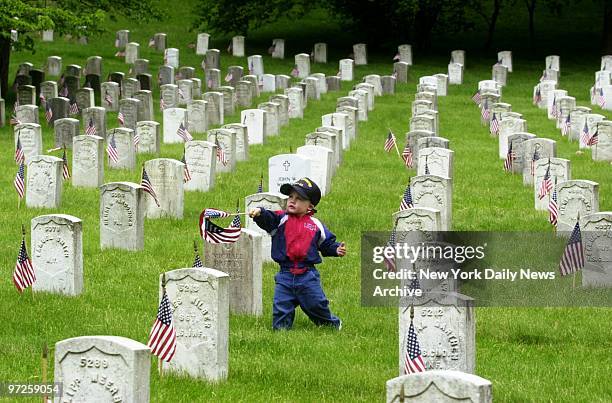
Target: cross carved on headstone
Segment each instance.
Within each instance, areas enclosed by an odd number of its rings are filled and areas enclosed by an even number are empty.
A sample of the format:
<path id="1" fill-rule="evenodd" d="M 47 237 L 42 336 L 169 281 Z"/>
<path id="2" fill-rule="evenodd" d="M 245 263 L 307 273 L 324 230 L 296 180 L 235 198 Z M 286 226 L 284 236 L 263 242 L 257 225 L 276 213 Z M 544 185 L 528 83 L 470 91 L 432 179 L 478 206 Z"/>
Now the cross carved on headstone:
<path id="1" fill-rule="evenodd" d="M 291 165 L 291 163 L 288 163 L 290 162 L 286 160 L 283 164 L 283 165 L 285 169 L 285 171 L 289 171 L 288 170 Z"/>

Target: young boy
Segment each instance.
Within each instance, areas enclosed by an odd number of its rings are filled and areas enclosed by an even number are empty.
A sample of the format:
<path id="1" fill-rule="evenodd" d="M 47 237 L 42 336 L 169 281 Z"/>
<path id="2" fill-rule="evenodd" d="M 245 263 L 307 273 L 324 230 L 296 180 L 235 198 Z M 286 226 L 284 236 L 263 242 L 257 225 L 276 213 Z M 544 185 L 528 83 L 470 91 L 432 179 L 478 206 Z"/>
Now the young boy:
<path id="1" fill-rule="evenodd" d="M 314 265 L 322 262 L 319 252 L 324 256 L 344 256 L 346 252 L 345 244 L 336 242 L 336 238 L 318 219 L 314 218 L 315 207 L 322 197 L 318 185 L 308 178 L 302 178 L 297 183 L 281 185 L 280 192 L 288 196 L 286 211 L 272 211 L 262 208 L 254 208 L 248 213 L 259 227 L 267 231 L 272 237 L 271 253 L 273 260 L 280 265 L 280 271 L 275 276 L 275 286 L 273 306 L 273 330 L 290 329 L 293 324 L 297 304 L 315 324 L 333 326 L 340 330 L 342 322 L 339 318 L 332 314 L 328 306 L 329 302 L 322 289 L 320 282 L 320 276 Z"/>

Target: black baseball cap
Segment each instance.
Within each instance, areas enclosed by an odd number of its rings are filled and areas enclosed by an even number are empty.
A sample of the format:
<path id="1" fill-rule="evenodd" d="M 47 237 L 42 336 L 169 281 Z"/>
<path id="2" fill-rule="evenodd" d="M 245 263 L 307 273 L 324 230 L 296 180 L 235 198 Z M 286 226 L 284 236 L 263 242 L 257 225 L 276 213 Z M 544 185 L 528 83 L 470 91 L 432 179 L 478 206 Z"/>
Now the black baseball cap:
<path id="1" fill-rule="evenodd" d="M 300 196 L 308 200 L 315 206 L 320 202 L 321 196 L 321 192 L 319 188 L 315 182 L 308 178 L 303 178 L 292 184 L 287 183 L 283 184 L 280 189 L 280 192 L 285 195 L 290 195 L 292 191 L 296 191 Z"/>

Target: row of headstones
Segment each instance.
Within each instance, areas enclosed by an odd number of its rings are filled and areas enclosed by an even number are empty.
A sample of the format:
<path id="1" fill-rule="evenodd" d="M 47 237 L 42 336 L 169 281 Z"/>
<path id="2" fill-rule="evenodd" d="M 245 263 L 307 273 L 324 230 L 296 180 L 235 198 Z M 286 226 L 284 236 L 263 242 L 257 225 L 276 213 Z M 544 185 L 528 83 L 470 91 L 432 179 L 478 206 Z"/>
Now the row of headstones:
<path id="1" fill-rule="evenodd" d="M 601 59 L 600 71 L 595 72 L 595 81 L 590 90 L 590 99 L 592 105 L 596 105 L 605 110 L 612 110 L 612 55 L 604 55 Z"/>
<path id="2" fill-rule="evenodd" d="M 570 160 L 556 157 L 556 141 L 544 138 L 539 138 L 534 134 L 527 132 L 527 122 L 520 113 L 512 112 L 511 104 L 500 102 L 501 95 L 489 87 L 481 96 L 481 102 L 488 102 L 491 110 L 490 119 L 494 116 L 499 120 L 500 127 L 498 135 L 498 154 L 500 159 L 506 159 L 511 146 L 515 157 L 512 163 L 512 173 L 521 173 L 523 177 L 523 184 L 532 187 L 534 194 L 534 205 L 536 210 L 547 211 L 551 194 L 541 200 L 538 195 L 541 184 L 548 170 L 557 195 L 558 213 L 556 232 L 566 236 L 571 232 L 578 218 L 583 231 L 590 231 L 603 234 L 612 227 L 612 212 L 599 212 L 599 184 L 589 180 L 571 180 Z M 594 242 L 600 236 L 592 236 L 585 248 L 588 252 L 582 280 L 584 286 L 604 286 L 610 284 L 609 276 L 605 274 L 604 262 L 588 258 L 600 253 Z M 577 109 L 565 103 L 575 104 L 575 98 L 566 96 L 566 91 L 558 93 L 553 89 L 551 93 L 541 90 L 546 99 L 542 104 L 554 109 L 553 102 L 554 97 L 563 101 L 561 108 L 566 107 L 573 112 Z M 540 85 L 548 83 L 544 80 Z M 582 118 L 582 125 L 586 122 Z"/>

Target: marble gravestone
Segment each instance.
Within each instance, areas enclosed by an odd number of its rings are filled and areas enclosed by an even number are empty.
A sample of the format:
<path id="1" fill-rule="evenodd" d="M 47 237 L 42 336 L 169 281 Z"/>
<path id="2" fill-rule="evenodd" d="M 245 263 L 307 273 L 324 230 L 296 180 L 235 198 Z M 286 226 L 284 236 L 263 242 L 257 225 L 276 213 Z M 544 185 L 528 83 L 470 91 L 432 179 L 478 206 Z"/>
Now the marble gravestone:
<path id="1" fill-rule="evenodd" d="M 102 249 L 109 248 L 116 248 L 135 251 L 144 249 L 144 231 L 145 197 L 148 196 L 139 184 L 128 182 L 112 182 L 100 186 L 100 245 Z"/>
<path id="2" fill-rule="evenodd" d="M 185 161 L 191 175 L 192 179 L 184 184 L 184 191 L 200 191 L 204 192 L 208 191 L 214 187 L 216 172 L 217 161 L 215 144 L 207 141 L 194 140 L 186 143 L 184 147 L 185 151 Z"/>
<path id="3" fill-rule="evenodd" d="M 333 175 L 340 164 L 340 156 L 338 155 L 340 147 L 337 135 L 335 133 L 327 132 L 317 132 L 313 133 L 310 133 L 306 136 L 305 145 L 320 146 L 327 148 L 332 151 L 332 163 L 331 174 Z"/>
<path id="4" fill-rule="evenodd" d="M 42 147 L 43 146 L 41 125 L 33 123 L 22 123 L 24 124 L 19 124 L 14 127 L 14 150 L 16 150 L 18 139 L 21 144 L 26 163 L 32 158 L 38 155 L 42 154 Z"/>
<path id="5" fill-rule="evenodd" d="M 221 161 L 217 155 L 217 172 L 234 172 L 236 167 L 236 136 L 234 131 L 223 129 L 212 129 L 207 132 L 207 140 L 223 150 L 225 157 L 225 162 Z"/>
<path id="6" fill-rule="evenodd" d="M 536 165 L 535 161 L 539 159 L 549 160 L 547 159 L 556 157 L 556 141 L 544 138 L 534 138 L 525 141 L 523 144 L 523 158 L 525 162 L 523 165 L 523 184 L 531 187 L 534 182 L 535 171 Z"/>
<path id="7" fill-rule="evenodd" d="M 136 135 L 140 139 L 136 148 L 137 153 L 148 153 L 159 154 L 160 150 L 161 139 L 160 124 L 155 121 L 141 121 L 136 123 Z"/>
<path id="8" fill-rule="evenodd" d="M 399 61 L 407 63 L 408 65 L 412 65 L 413 63 L 412 53 L 412 49 L 411 45 L 407 44 L 403 44 L 398 46 L 398 49 Z"/>
<path id="9" fill-rule="evenodd" d="M 64 161 L 60 158 L 44 155 L 31 156 L 27 163 L 27 173 L 25 199 L 27 207 L 42 208 L 58 208 L 61 202 L 63 183 L 62 170 Z"/>
<path id="10" fill-rule="evenodd" d="M 294 60 L 298 71 L 297 78 L 307 78 L 310 74 L 310 56 L 305 53 L 301 53 L 294 56 Z"/>
<path id="11" fill-rule="evenodd" d="M 303 117 L 304 105 L 303 101 L 304 97 L 302 88 L 293 87 L 291 88 L 285 89 L 285 94 L 288 98 L 288 114 L 289 118 L 298 118 L 302 119 Z"/>
<path id="12" fill-rule="evenodd" d="M 71 118 L 63 118 L 55 121 L 54 128 L 54 141 L 55 147 L 61 147 L 65 146 L 68 148 L 72 147 L 73 138 L 79 135 L 79 120 Z"/>
<path id="13" fill-rule="evenodd" d="M 452 51 L 451 52 L 451 62 L 460 64 L 464 66 L 465 66 L 465 61 L 466 59 L 464 50 L 454 50 Z"/>
<path id="14" fill-rule="evenodd" d="M 418 160 L 418 169 L 417 171 L 419 175 L 425 175 L 427 170 L 432 175 L 436 175 L 448 178 L 453 178 L 453 157 L 454 153 L 452 150 L 435 147 L 430 147 L 428 148 L 424 148 L 419 151 Z"/>
<path id="15" fill-rule="evenodd" d="M 598 134 L 598 144 L 591 146 L 592 154 L 592 159 L 595 161 L 603 161 L 612 162 L 612 122 L 607 120 L 597 122 L 596 131 Z"/>
<path id="16" fill-rule="evenodd" d="M 423 372 L 400 376 L 386 382 L 386 403 L 409 402 L 465 402 L 492 403 L 492 383 L 486 379 L 460 371 L 444 370 L 428 370 Z"/>
<path id="17" fill-rule="evenodd" d="M 508 137 L 514 133 L 523 132 L 527 132 L 527 121 L 523 119 L 506 117 L 502 117 L 500 124 L 500 128 L 498 138 L 498 155 L 500 159 L 505 159 L 508 153 Z M 514 150 L 515 152 L 518 150 Z"/>
<path id="18" fill-rule="evenodd" d="M 323 126 L 334 127 L 339 129 L 343 131 L 342 142 L 342 148 L 345 150 L 349 148 L 351 141 L 354 137 L 349 129 L 350 121 L 349 115 L 345 113 L 332 113 L 321 116 Z"/>
<path id="19" fill-rule="evenodd" d="M 261 316 L 263 311 L 262 290 L 262 235 L 257 232 L 243 228 L 237 241 L 230 244 L 206 244 L 204 248 L 204 264 L 229 275 L 229 302 L 230 312 L 237 314 L 244 314 Z"/>
<path id="20" fill-rule="evenodd" d="M 236 148 L 236 161 L 244 161 L 249 159 L 248 139 L 247 126 L 240 123 L 231 123 L 233 124 L 228 124 L 221 127 L 222 129 L 226 129 L 232 132 L 235 138 Z"/>
<path id="21" fill-rule="evenodd" d="M 118 157 L 117 162 L 113 161 L 109 156 L 108 160 L 109 168 L 116 169 L 134 169 L 136 162 L 136 154 L 134 142 L 134 130 L 126 128 L 116 128 L 108 131 L 106 137 L 107 143 L 114 141 L 116 146 Z"/>
<path id="22" fill-rule="evenodd" d="M 507 137 L 507 141 L 506 148 L 508 149 L 512 147 L 513 154 L 512 167 L 511 172 L 515 174 L 522 174 L 525 166 L 527 165 L 529 168 L 531 161 L 531 156 L 527 161 L 525 150 L 525 145 L 526 141 L 537 138 L 536 136 L 530 133 L 522 132 L 515 132 Z"/>
<path id="23" fill-rule="evenodd" d="M 569 180 L 562 182 L 558 182 L 555 187 L 558 197 L 558 216 L 557 233 L 562 233 L 567 236 L 569 236 L 577 221 L 578 217 L 582 217 L 599 212 L 599 183 L 588 180 Z"/>
<path id="24" fill-rule="evenodd" d="M 585 266 L 582 272 L 582 287 L 610 287 L 612 284 L 612 255 L 610 245 L 612 245 L 612 212 L 608 211 L 591 214 L 580 217 L 580 225 L 582 232 L 584 246 L 585 262 Z"/>
<path id="25" fill-rule="evenodd" d="M 355 65 L 367 65 L 367 45 L 362 43 L 357 44 L 353 45 L 353 56 L 354 54 Z"/>
<path id="26" fill-rule="evenodd" d="M 326 147 L 310 145 L 306 145 L 297 148 L 296 153 L 305 157 L 311 159 L 311 167 L 310 178 L 319 186 L 322 197 L 331 191 L 331 179 L 333 171 L 334 162 L 332 150 Z"/>
<path id="27" fill-rule="evenodd" d="M 151 355 L 150 350 L 146 345 L 128 338 L 113 336 L 82 336 L 59 341 L 55 345 L 55 358 L 54 381 L 62 384 L 62 398 L 55 396 L 55 402 L 74 402 L 79 401 L 148 403 L 150 396 L 149 384 Z"/>
<path id="28" fill-rule="evenodd" d="M 119 110 L 120 90 L 119 84 L 115 82 L 103 82 L 101 85 L 101 96 L 102 100 L 101 103 L 102 107 L 104 107 L 106 111 L 111 111 L 116 112 Z"/>
<path id="29" fill-rule="evenodd" d="M 242 80 L 236 83 L 236 105 L 244 107 L 251 107 L 253 97 L 251 87 L 252 85 L 250 81 Z"/>
<path id="30" fill-rule="evenodd" d="M 205 55 L 208 49 L 210 35 L 207 33 L 199 33 L 197 36 L 196 51 L 196 55 Z"/>
<path id="31" fill-rule="evenodd" d="M 232 39 L 232 44 L 231 48 L 232 52 L 232 55 L 236 57 L 244 57 L 245 55 L 245 37 L 243 36 L 234 36 Z"/>
<path id="32" fill-rule="evenodd" d="M 203 100 L 194 100 L 191 104 L 187 105 L 188 127 L 188 131 L 191 133 L 205 133 L 208 127 L 207 112 L 208 102 Z"/>
<path id="33" fill-rule="evenodd" d="M 38 106 L 34 105 L 21 105 L 15 107 L 15 113 L 18 121 L 22 123 L 34 123 L 39 124 L 39 110 Z"/>
<path id="34" fill-rule="evenodd" d="M 163 362 L 163 368 L 167 371 L 216 382 L 228 378 L 229 350 L 229 287 L 230 279 L 228 274 L 211 268 L 184 268 L 165 272 L 167 297 L 170 302 L 176 331 L 177 343 L 175 355 L 170 362 Z M 162 279 L 160 274 L 159 296 L 161 300 L 163 293 L 161 283 Z"/>
<path id="35" fill-rule="evenodd" d="M 241 123 L 247 126 L 248 139 L 249 145 L 254 144 L 265 144 L 265 139 L 266 128 L 265 121 L 266 121 L 265 116 L 266 112 L 260 109 L 249 109 L 241 111 Z"/>
<path id="36" fill-rule="evenodd" d="M 355 66 L 354 60 L 350 59 L 341 59 L 339 62 L 339 69 L 341 81 L 353 81 L 354 77 L 354 64 Z"/>
<path id="37" fill-rule="evenodd" d="M 435 175 L 421 175 L 412 177 L 410 184 L 414 207 L 425 207 L 440 210 L 441 220 L 440 226 L 441 231 L 451 231 L 452 225 L 452 181 L 451 179 Z"/>
<path id="38" fill-rule="evenodd" d="M 72 144 L 73 149 L 72 156 L 72 176 L 71 181 L 73 187 L 88 187 L 97 188 L 103 184 L 104 176 L 104 139 L 96 135 L 80 135 L 74 137 Z"/>
<path id="39" fill-rule="evenodd" d="M 102 107 L 93 107 L 82 110 L 82 133 L 84 133 L 89 125 L 92 124 L 95 129 L 95 134 L 103 138 L 104 138 L 107 129 L 106 126 L 106 110 Z"/>
<path id="40" fill-rule="evenodd" d="M 257 207 L 261 207 L 273 211 L 286 209 L 286 205 L 288 196 L 278 193 L 263 192 L 249 195 L 245 197 L 245 211 L 249 211 Z M 262 247 L 262 254 L 263 262 L 268 262 L 272 261 L 271 254 L 271 236 L 261 228 L 247 215 L 246 220 L 245 227 L 253 231 L 262 235 L 261 243 Z"/>
<path id="41" fill-rule="evenodd" d="M 31 221 L 32 264 L 35 270 L 36 280 L 32 286 L 34 291 L 45 291 L 73 296 L 81 294 L 83 290 L 83 261 L 82 238 L 82 221 L 76 217 L 64 214 L 52 214 L 35 217 Z"/>
<path id="42" fill-rule="evenodd" d="M 177 133 L 177 131 L 181 123 L 186 127 L 188 120 L 188 114 L 186 109 L 182 108 L 169 108 L 163 110 L 163 143 L 179 143 L 184 142 L 184 139 L 180 137 Z"/>
<path id="43" fill-rule="evenodd" d="M 164 217 L 168 217 L 180 219 L 183 218 L 184 192 L 184 164 L 180 161 L 167 158 L 157 158 L 145 162 L 144 166 L 150 179 L 151 185 L 157 195 L 159 205 L 157 205 L 155 200 L 150 196 L 145 198 L 146 218 L 155 219 Z"/>
<path id="44" fill-rule="evenodd" d="M 292 154 L 281 154 L 270 157 L 268 161 L 268 188 L 270 192 L 280 193 L 280 187 L 285 183 L 296 183 L 300 178 L 309 177 L 311 172 L 311 160 L 302 155 Z"/>
<path id="45" fill-rule="evenodd" d="M 544 177 L 548 169 L 553 186 L 557 183 L 563 182 L 571 179 L 571 167 L 570 160 L 559 158 L 541 158 L 535 162 L 535 174 L 533 179 L 534 187 L 534 201 L 536 210 L 547 211 L 552 191 L 542 198 L 538 197 L 539 190 Z"/>
<path id="46" fill-rule="evenodd" d="M 316 43 L 314 46 L 314 63 L 327 63 L 327 44 L 325 43 Z"/>

